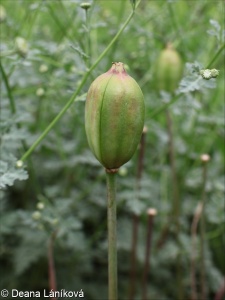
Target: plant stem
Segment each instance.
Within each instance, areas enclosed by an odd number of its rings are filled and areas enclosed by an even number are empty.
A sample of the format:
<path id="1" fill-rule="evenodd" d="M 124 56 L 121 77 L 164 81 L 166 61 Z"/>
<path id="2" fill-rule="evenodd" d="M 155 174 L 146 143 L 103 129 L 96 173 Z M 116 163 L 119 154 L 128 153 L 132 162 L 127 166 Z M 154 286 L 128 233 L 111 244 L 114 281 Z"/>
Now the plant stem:
<path id="1" fill-rule="evenodd" d="M 116 209 L 116 173 L 112 173 L 107 170 L 106 171 L 107 187 L 108 209 L 108 300 L 117 300 L 117 245 L 117 230 Z"/>
<path id="2" fill-rule="evenodd" d="M 166 111 L 167 130 L 169 142 L 168 140 L 169 146 L 168 144 L 169 152 L 170 167 L 171 169 L 172 181 L 173 197 L 172 214 L 174 217 L 175 224 L 176 226 L 176 230 L 179 231 L 179 216 L 180 212 L 179 205 L 180 207 L 179 200 L 179 195 L 177 177 L 176 167 L 175 156 L 174 144 L 173 131 L 173 122 L 169 110 L 166 110 Z"/>
<path id="3" fill-rule="evenodd" d="M 119 25 L 120 24 L 121 24 L 123 16 L 125 9 L 124 9 L 126 2 L 127 1 L 121 1 L 120 12 L 118 15 L 117 24 L 118 27 Z M 114 59 L 118 43 L 119 42 L 116 42 L 111 49 L 111 50 L 108 56 L 108 63 L 112 62 L 113 60 L 114 62 Z"/>
<path id="4" fill-rule="evenodd" d="M 109 44 L 97 59 L 91 67 L 87 71 L 83 77 L 77 89 L 73 94 L 69 100 L 58 114 L 47 127 L 43 132 L 37 139 L 33 144 L 24 154 L 21 158 L 20 161 L 25 161 L 27 158 L 41 142 L 46 136 L 49 132 L 61 118 L 73 103 L 79 93 L 86 82 L 89 76 L 109 50 L 115 42 L 120 36 L 132 18 L 135 12 L 136 11 L 132 11 L 123 25 L 114 37 Z M 140 3 L 140 1 L 138 1 L 136 5 L 136 9 Z"/>
<path id="5" fill-rule="evenodd" d="M 202 202 L 200 202 L 197 206 L 195 212 L 191 227 L 191 243 L 192 247 L 191 248 L 191 297 L 192 295 L 191 300 L 196 300 L 198 299 L 196 283 L 196 241 L 197 231 L 199 220 L 201 216 L 202 212 Z"/>
<path id="6" fill-rule="evenodd" d="M 223 44 L 212 59 L 208 65 L 207 65 L 206 69 L 210 68 L 220 54 L 223 50 L 225 48 L 225 44 Z"/>
<path id="7" fill-rule="evenodd" d="M 85 9 L 85 23 L 87 31 L 86 34 L 86 56 L 87 54 L 86 60 L 86 64 L 88 68 L 90 65 L 91 60 L 90 53 L 90 33 L 89 20 L 89 16 L 88 9 Z"/>
<path id="8" fill-rule="evenodd" d="M 29 19 L 29 26 L 27 26 L 27 30 L 28 30 L 26 37 L 27 40 L 30 40 L 33 33 L 33 28 L 38 16 L 38 14 L 40 11 L 44 2 L 45 1 L 41 1 L 41 2 L 35 10 L 33 14 L 29 14 L 32 16 L 31 19 L 30 21 Z"/>
<path id="9" fill-rule="evenodd" d="M 178 240 L 179 237 L 180 229 L 180 224 L 179 220 L 180 214 L 180 210 L 179 195 L 178 184 L 176 166 L 175 155 L 174 142 L 173 125 L 173 121 L 170 113 L 169 110 L 166 110 L 167 129 L 169 140 L 169 154 L 170 166 L 172 178 L 172 194 L 173 200 L 172 207 L 171 218 L 174 219 L 175 229 L 175 234 Z M 183 290 L 182 283 L 180 254 L 178 254 L 178 257 L 176 263 L 176 271 L 177 289 L 178 293 L 177 296 L 179 300 L 183 300 Z"/>
<path id="10" fill-rule="evenodd" d="M 136 258 L 138 233 L 139 217 L 136 213 L 133 213 L 132 220 L 132 235 L 131 256 L 131 268 L 130 273 L 129 294 L 129 300 L 133 300 L 135 295 L 136 287 Z M 137 174 L 137 190 L 139 193 L 140 187 L 140 181 L 142 176 L 144 165 L 144 161 L 145 149 L 146 139 L 147 127 L 145 126 L 142 133 L 140 144 L 139 155 L 138 159 Z"/>
<path id="11" fill-rule="evenodd" d="M 73 40 L 73 36 L 72 38 L 68 32 L 66 25 L 63 24 L 60 19 L 54 11 L 51 5 L 52 4 L 47 3 L 47 7 L 49 11 L 50 15 L 57 25 L 61 32 L 58 35 L 60 39 L 65 36 L 68 40 L 72 42 Z"/>
<path id="12" fill-rule="evenodd" d="M 146 140 L 147 127 L 145 126 L 144 126 L 141 138 L 140 145 L 139 155 L 138 160 L 137 177 L 137 183 L 138 187 L 136 188 L 140 189 L 140 182 L 142 175 L 144 167 L 144 158 L 145 154 Z"/>
<path id="13" fill-rule="evenodd" d="M 160 238 L 157 244 L 157 247 L 160 248 L 163 244 L 165 241 L 170 230 L 170 223 L 174 223 L 175 225 L 176 236 L 178 236 L 179 232 L 179 226 L 180 228 L 179 221 L 180 210 L 179 195 L 178 184 L 176 166 L 175 155 L 174 142 L 173 125 L 173 121 L 171 117 L 171 115 L 168 109 L 166 111 L 167 135 L 168 133 L 168 142 L 169 160 L 172 179 L 172 198 L 173 200 L 172 205 L 172 209 L 170 215 L 170 220 L 163 230 Z"/>
<path id="14" fill-rule="evenodd" d="M 170 16 L 170 19 L 172 23 L 173 29 L 174 27 L 174 31 L 176 35 L 177 36 L 178 36 L 181 41 L 181 39 L 182 37 L 180 33 L 179 28 L 176 21 L 173 8 L 172 5 L 172 3 L 170 2 L 168 2 L 168 8 Z"/>
<path id="15" fill-rule="evenodd" d="M 200 265 L 201 263 L 200 270 L 200 285 L 201 289 L 200 298 L 198 299 L 205 300 L 206 298 L 206 294 L 205 275 L 204 252 L 205 229 L 204 222 L 204 217 L 205 211 L 204 213 L 205 201 L 205 189 L 207 177 L 207 163 L 210 159 L 210 156 L 206 154 L 201 155 L 201 159 L 203 163 L 203 180 L 202 197 L 201 201 L 198 205 L 195 212 L 193 221 L 191 227 L 192 246 L 191 265 L 191 282 L 192 300 L 197 300 L 198 298 L 196 286 L 196 272 L 195 268 L 196 252 L 196 243 L 197 227 L 200 219 Z"/>
<path id="16" fill-rule="evenodd" d="M 15 104 L 13 96 L 11 92 L 11 88 L 9 84 L 8 79 L 3 66 L 2 65 L 0 61 L 0 69 L 2 74 L 3 80 L 4 81 L 8 96 L 9 97 L 10 105 L 11 110 L 12 114 L 15 114 L 16 110 Z"/>
<path id="17" fill-rule="evenodd" d="M 169 102 L 162 105 L 154 110 L 152 111 L 154 112 L 150 113 L 149 118 L 151 119 L 155 117 L 157 115 L 164 111 L 177 101 L 181 96 L 183 94 L 179 94 L 177 95 Z"/>
<path id="18" fill-rule="evenodd" d="M 184 56 L 186 52 L 185 50 L 185 46 L 183 42 L 183 35 L 180 31 L 179 27 L 176 20 L 176 14 L 174 12 L 173 5 L 174 7 L 173 3 L 169 2 L 167 2 L 168 4 L 168 8 L 170 16 L 170 20 L 171 20 L 175 35 L 178 39 L 180 43 L 180 47 L 182 50 L 182 55 Z"/>
<path id="19" fill-rule="evenodd" d="M 130 277 L 129 290 L 129 294 L 128 298 L 129 300 L 133 300 L 135 295 L 136 287 L 136 264 L 137 260 L 136 257 L 137 247 L 138 233 L 139 217 L 138 215 L 134 213 L 132 217 L 132 236 L 131 255 L 131 262 Z"/>
<path id="20" fill-rule="evenodd" d="M 5 51 L 7 52 L 0 51 L 0 58 L 2 58 L 8 56 L 13 55 L 17 53 L 17 51 L 13 49 L 14 50 Z"/>
<path id="21" fill-rule="evenodd" d="M 54 256 L 53 252 L 54 247 L 54 243 L 56 235 L 56 231 L 54 231 L 51 235 L 50 237 L 48 249 L 48 261 L 49 279 L 49 289 L 53 291 L 53 292 L 57 290 L 56 283 L 55 267 L 54 264 Z M 52 300 L 56 300 L 55 296 L 54 298 L 53 296 Z"/>
<path id="22" fill-rule="evenodd" d="M 223 281 L 221 286 L 215 296 L 214 300 L 223 300 L 223 298 L 225 294 L 225 278 L 223 278 Z"/>
<path id="23" fill-rule="evenodd" d="M 149 208 L 147 212 L 148 213 L 148 217 L 147 236 L 146 246 L 145 261 L 144 270 L 143 274 L 142 283 L 142 299 L 145 300 L 149 299 L 147 295 L 147 290 L 148 276 L 150 267 L 150 263 L 151 245 L 153 229 L 154 218 L 157 213 L 158 212 L 154 209 Z"/>
<path id="24" fill-rule="evenodd" d="M 202 212 L 200 222 L 200 242 L 201 240 L 200 247 L 200 273 L 201 281 L 200 279 L 201 287 L 201 294 L 200 299 L 202 300 L 206 299 L 206 288 L 205 269 L 205 246 L 204 248 L 205 240 L 205 206 L 206 190 L 207 170 L 207 162 L 203 162 L 203 171 L 202 176 L 203 180 L 202 193 Z"/>

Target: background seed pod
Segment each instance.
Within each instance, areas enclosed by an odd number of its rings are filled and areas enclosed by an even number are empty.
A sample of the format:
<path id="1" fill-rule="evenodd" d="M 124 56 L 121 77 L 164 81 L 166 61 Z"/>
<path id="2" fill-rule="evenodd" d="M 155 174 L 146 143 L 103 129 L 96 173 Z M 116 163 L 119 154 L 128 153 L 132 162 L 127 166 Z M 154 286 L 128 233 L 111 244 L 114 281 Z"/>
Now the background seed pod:
<path id="1" fill-rule="evenodd" d="M 156 82 L 156 83 L 158 90 L 163 90 L 171 93 L 175 91 L 182 76 L 183 68 L 183 63 L 179 54 L 172 46 L 171 44 L 168 44 L 166 48 L 167 49 L 162 50 L 157 61 L 155 74 Z"/>
<path id="2" fill-rule="evenodd" d="M 88 92 L 85 111 L 85 126 L 88 142 L 92 151 L 101 164 L 108 169 L 113 169 L 118 168 L 125 163 L 130 160 L 134 153 L 140 140 L 144 124 L 144 100 L 142 92 L 136 81 L 126 73 L 122 63 L 113 63 L 112 68 L 107 72 L 98 77 L 92 84 Z"/>

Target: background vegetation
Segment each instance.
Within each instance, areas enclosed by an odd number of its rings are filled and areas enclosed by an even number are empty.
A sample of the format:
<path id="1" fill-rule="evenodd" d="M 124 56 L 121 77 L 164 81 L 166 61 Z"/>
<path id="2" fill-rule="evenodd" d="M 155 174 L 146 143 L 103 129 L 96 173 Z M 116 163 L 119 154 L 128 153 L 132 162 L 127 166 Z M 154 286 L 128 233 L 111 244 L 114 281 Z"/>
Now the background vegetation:
<path id="1" fill-rule="evenodd" d="M 138 220 L 137 263 L 136 289 L 134 299 L 142 299 L 142 277 L 145 261 L 146 234 L 148 221 L 146 211 L 149 207 L 157 209 L 153 228 L 150 272 L 148 280 L 148 298 L 156 300 L 177 299 L 184 300 L 193 299 L 192 273 L 194 254 L 197 292 L 201 295 L 201 271 L 203 262 L 205 270 L 206 299 L 214 299 L 220 288 L 225 270 L 224 255 L 224 144 L 223 136 L 224 122 L 224 49 L 224 1 L 142 1 L 124 32 L 92 72 L 73 104 L 21 167 L 16 163 L 56 116 L 77 88 L 88 67 L 93 64 L 113 38 L 132 10 L 131 1 L 93 1 L 87 19 L 79 1 L 49 1 L 1 0 L 0 16 L 1 22 L 1 142 L 1 237 L 0 250 L 1 272 L 0 289 L 37 290 L 49 289 L 48 279 L 49 248 L 50 241 L 54 242 L 54 254 L 57 289 L 76 290 L 83 289 L 85 299 L 107 299 L 107 259 L 106 190 L 104 170 L 89 151 L 84 128 L 84 109 L 86 92 L 90 84 L 96 77 L 109 69 L 112 61 L 123 61 L 127 66 L 128 72 L 140 85 L 144 93 L 146 106 L 146 123 L 144 166 L 141 176 L 137 175 L 139 152 L 120 171 L 118 177 L 118 247 L 119 299 L 129 299 L 130 281 L 132 229 L 136 215 Z M 169 108 L 173 131 L 168 130 L 165 108 L 174 97 L 163 91 L 157 92 L 155 77 L 155 62 L 167 42 L 172 42 L 181 56 L 185 65 L 183 77 L 177 91 L 179 96 Z M 205 198 L 205 230 L 204 239 L 200 239 L 199 222 L 196 231 L 191 231 L 194 219 L 198 218 L 197 205 Z M 220 77 L 207 81 L 201 78 L 198 71 L 212 63 L 210 67 L 220 69 Z M 176 181 L 172 175 L 170 146 L 172 134 Z M 210 160 L 207 164 L 201 161 L 201 154 L 210 154 Z M 202 245 L 204 245 L 204 261 L 200 261 Z M 174 189 L 177 189 L 177 201 L 174 201 Z"/>

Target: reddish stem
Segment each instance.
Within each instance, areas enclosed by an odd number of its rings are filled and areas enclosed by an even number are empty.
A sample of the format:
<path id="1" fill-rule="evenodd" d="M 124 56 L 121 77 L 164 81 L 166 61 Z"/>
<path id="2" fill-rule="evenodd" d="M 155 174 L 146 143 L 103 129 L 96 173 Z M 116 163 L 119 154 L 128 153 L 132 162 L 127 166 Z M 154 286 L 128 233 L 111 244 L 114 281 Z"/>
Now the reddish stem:
<path id="1" fill-rule="evenodd" d="M 147 213 L 148 213 L 148 218 L 147 237 L 146 245 L 145 262 L 143 274 L 142 283 L 142 298 L 143 300 L 147 300 L 148 299 L 147 294 L 147 290 L 148 276 L 150 268 L 150 263 L 151 245 L 153 229 L 153 224 L 154 218 L 157 213 L 158 212 L 154 209 L 149 209 Z"/>
<path id="2" fill-rule="evenodd" d="M 135 214 L 133 214 L 133 223 L 132 235 L 132 239 L 131 258 L 131 263 L 130 278 L 129 295 L 128 299 L 133 300 L 135 295 L 136 287 L 136 255 L 137 249 L 136 249 L 138 234 L 139 216 Z"/>
<path id="3" fill-rule="evenodd" d="M 144 127 L 141 138 L 140 145 L 139 155 L 138 162 L 137 177 L 138 183 L 139 185 L 139 182 L 142 176 L 144 165 L 144 160 L 145 150 L 146 138 L 147 128 L 145 125 Z M 139 186 L 138 187 L 139 189 Z"/>
<path id="4" fill-rule="evenodd" d="M 49 281 L 49 289 L 54 292 L 55 291 L 57 290 L 56 283 L 55 267 L 54 262 L 54 243 L 56 236 L 56 231 L 51 234 L 48 247 L 48 263 Z M 53 300 L 57 300 L 57 298 L 55 297 L 50 298 Z"/>
<path id="5" fill-rule="evenodd" d="M 225 294 L 225 279 L 224 277 L 223 282 L 221 286 L 215 296 L 214 300 L 222 300 Z"/>
<path id="6" fill-rule="evenodd" d="M 192 243 L 191 241 L 192 246 L 191 257 L 191 291 L 192 299 L 190 300 L 197 300 L 198 298 L 197 292 L 196 277 L 196 246 L 197 230 L 199 221 L 201 217 L 202 211 L 202 202 L 200 202 L 197 207 L 195 212 L 193 220 L 191 226 L 191 237 Z"/>

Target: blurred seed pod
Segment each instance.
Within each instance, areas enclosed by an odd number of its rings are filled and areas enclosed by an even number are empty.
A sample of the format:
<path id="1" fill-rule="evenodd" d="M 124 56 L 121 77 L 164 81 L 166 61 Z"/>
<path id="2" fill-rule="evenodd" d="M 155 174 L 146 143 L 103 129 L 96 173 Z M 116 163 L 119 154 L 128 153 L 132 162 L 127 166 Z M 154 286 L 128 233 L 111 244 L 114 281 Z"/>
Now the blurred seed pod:
<path id="1" fill-rule="evenodd" d="M 168 44 L 166 48 L 167 49 L 162 50 L 157 61 L 156 65 L 155 76 L 157 88 L 159 91 L 162 90 L 172 93 L 175 91 L 178 86 L 179 82 L 181 79 L 183 71 L 183 63 L 181 58 L 178 52 L 173 48 L 171 44 Z"/>
<path id="2" fill-rule="evenodd" d="M 0 23 L 2 23 L 6 20 L 6 16 L 7 17 L 5 8 L 1 5 L 0 6 Z"/>
<path id="3" fill-rule="evenodd" d="M 26 57 L 26 56 L 28 52 L 28 45 L 27 41 L 23 38 L 21 37 L 17 37 L 15 40 L 15 44 L 16 50 L 20 56 L 25 57 Z"/>

